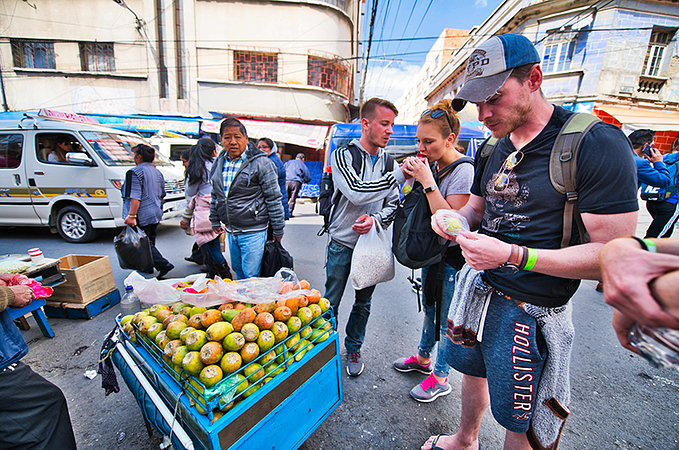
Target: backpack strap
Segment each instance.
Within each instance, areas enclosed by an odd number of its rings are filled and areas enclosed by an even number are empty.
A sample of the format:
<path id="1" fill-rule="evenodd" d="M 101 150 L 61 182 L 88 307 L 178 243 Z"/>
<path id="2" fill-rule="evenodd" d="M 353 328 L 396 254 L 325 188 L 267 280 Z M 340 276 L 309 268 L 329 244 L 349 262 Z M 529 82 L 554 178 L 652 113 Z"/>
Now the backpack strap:
<path id="1" fill-rule="evenodd" d="M 470 157 L 464 156 L 454 161 L 444 168 L 435 173 L 434 173 L 437 184 L 439 180 L 451 172 L 459 165 L 464 163 L 468 163 L 474 165 L 474 160 Z"/>
<path id="2" fill-rule="evenodd" d="M 481 174 L 485 171 L 487 164 L 499 141 L 499 139 L 491 136 L 483 143 L 481 149 L 479 150 L 480 156 L 481 161 L 482 159 L 481 170 Z"/>
<path id="3" fill-rule="evenodd" d="M 594 115 L 582 113 L 576 113 L 571 116 L 562 127 L 557 136 L 551 152 L 549 170 L 551 183 L 558 192 L 566 195 L 566 202 L 564 206 L 563 229 L 561 248 L 569 246 L 572 230 L 573 217 L 576 224 L 580 237 L 580 243 L 590 242 L 590 238 L 586 230 L 577 206 L 578 199 L 576 174 L 577 162 L 577 153 L 586 133 L 600 120 Z"/>
<path id="4" fill-rule="evenodd" d="M 363 158 L 361 154 L 361 150 L 357 146 L 350 142 L 345 146 L 351 154 L 352 158 L 352 166 L 359 177 L 361 176 L 362 166 L 363 162 Z"/>

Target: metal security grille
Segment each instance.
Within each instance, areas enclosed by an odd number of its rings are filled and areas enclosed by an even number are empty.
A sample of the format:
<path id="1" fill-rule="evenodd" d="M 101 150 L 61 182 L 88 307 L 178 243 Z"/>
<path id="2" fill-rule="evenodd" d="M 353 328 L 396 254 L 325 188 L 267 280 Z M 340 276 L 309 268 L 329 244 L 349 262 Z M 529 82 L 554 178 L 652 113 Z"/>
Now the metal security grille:
<path id="1" fill-rule="evenodd" d="M 114 48 L 112 43 L 80 43 L 81 66 L 83 71 L 96 72 L 115 72 Z"/>
<path id="2" fill-rule="evenodd" d="M 234 51 L 234 66 L 235 72 L 234 76 L 237 81 L 277 82 L 278 55 L 274 53 L 243 51 Z"/>
<path id="3" fill-rule="evenodd" d="M 18 40 L 12 39 L 11 43 L 14 67 L 24 68 L 47 69 L 56 69 L 54 46 L 53 42 L 39 41 L 34 41 Z"/>
<path id="4" fill-rule="evenodd" d="M 307 85 L 316 86 L 342 93 L 346 95 L 350 95 L 350 68 L 348 63 L 344 61 L 332 60 L 312 56 L 308 56 L 308 78 Z"/>

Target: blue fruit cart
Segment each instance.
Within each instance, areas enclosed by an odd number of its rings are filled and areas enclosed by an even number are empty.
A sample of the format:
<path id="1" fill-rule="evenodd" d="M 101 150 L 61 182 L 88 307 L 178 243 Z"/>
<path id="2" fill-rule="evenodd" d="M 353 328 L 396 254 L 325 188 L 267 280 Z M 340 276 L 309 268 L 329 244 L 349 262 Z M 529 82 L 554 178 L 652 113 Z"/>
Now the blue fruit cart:
<path id="1" fill-rule="evenodd" d="M 334 327 L 323 342 L 315 342 L 297 362 L 292 354 L 282 363 L 285 369 L 250 395 L 244 398 L 220 417 L 207 408 L 207 416 L 198 412 L 196 400 L 202 401 L 199 395 L 191 395 L 191 389 L 186 390 L 186 380 L 182 383 L 181 375 L 149 346 L 149 342 L 137 338 L 135 344 L 119 327 L 113 339 L 114 344 L 110 356 L 136 399 L 146 420 L 161 433 L 170 438 L 175 449 L 232 450 L 297 449 L 341 403 L 342 395 L 338 337 Z M 234 386 L 226 381 L 227 387 L 222 392 Z"/>

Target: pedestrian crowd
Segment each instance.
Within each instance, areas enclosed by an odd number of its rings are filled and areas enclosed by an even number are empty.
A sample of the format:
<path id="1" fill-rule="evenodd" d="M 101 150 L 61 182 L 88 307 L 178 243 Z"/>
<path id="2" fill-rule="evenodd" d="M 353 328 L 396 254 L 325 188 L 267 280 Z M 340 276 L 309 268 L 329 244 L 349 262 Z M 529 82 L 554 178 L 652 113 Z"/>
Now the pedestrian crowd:
<path id="1" fill-rule="evenodd" d="M 424 318 L 417 350 L 394 361 L 393 368 L 400 372 L 418 372 L 427 376 L 409 392 L 417 402 L 431 402 L 454 391 L 447 377 L 452 370 L 462 373 L 460 426 L 456 433 L 432 436 L 422 445 L 423 450 L 479 449 L 479 431 L 487 407 L 505 431 L 505 449 L 557 448 L 570 405 L 569 368 L 574 331 L 571 299 L 583 280 L 602 280 L 605 301 L 614 307 L 612 324 L 623 347 L 639 354 L 629 335 L 634 326 L 679 330 L 679 240 L 669 238 L 679 217 L 677 175 L 678 152 L 664 156 L 654 147 L 652 130 L 637 130 L 626 137 L 619 128 L 549 103 L 542 93 L 543 74 L 539 54 L 531 42 L 521 35 L 508 34 L 489 38 L 470 54 L 463 86 L 453 99 L 442 100 L 422 113 L 417 124 L 418 154 L 396 163 L 386 150 L 399 110 L 389 101 L 372 97 L 360 109 L 361 137 L 335 150 L 330 157 L 333 191 L 325 263 L 325 294 L 337 315 L 351 271 L 352 256 L 358 241 L 375 227 L 387 229 L 402 210 L 400 185 L 419 186 L 431 216 L 431 231 L 443 239 L 440 262 L 423 268 Z M 240 120 L 229 118 L 220 123 L 220 153 L 212 140 L 204 137 L 184 155 L 188 206 L 179 225 L 195 238 L 195 251 L 186 259 L 204 264 L 209 276 L 241 279 L 258 276 L 266 240 L 282 241 L 286 220 L 293 215 L 301 185 L 311 180 L 303 152 L 283 165 L 275 141 L 263 137 L 254 146 Z M 151 240 L 154 265 L 160 279 L 174 268 L 155 247 L 156 229 L 161 218 L 164 180 L 152 163 L 155 149 L 141 144 L 133 149 L 135 165 L 127 174 L 123 188 L 125 224 L 142 228 Z M 0 287 L 0 376 L 13 383 L 19 372 L 31 372 L 18 361 L 28 351 L 4 309 L 30 303 L 25 291 Z M 362 353 L 375 285 L 355 290 L 345 329 L 346 369 L 349 376 L 358 378 L 366 368 Z M 492 132 L 472 162 L 456 142 L 461 129 L 457 114 L 468 102 L 477 106 L 478 119 Z M 44 405 L 61 411 L 47 435 L 60 445 L 45 448 L 73 448 L 67 409 L 56 393 L 56 405 Z M 653 221 L 644 239 L 635 238 L 640 187 Z M 37 389 L 54 389 L 31 374 Z M 226 262 L 222 241 L 228 250 L 231 266 Z"/>

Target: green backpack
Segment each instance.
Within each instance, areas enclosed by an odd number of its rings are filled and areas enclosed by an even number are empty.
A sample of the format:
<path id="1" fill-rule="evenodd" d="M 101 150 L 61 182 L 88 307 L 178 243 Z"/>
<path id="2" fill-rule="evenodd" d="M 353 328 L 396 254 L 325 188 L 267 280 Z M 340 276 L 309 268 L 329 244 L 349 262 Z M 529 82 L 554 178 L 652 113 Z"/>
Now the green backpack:
<path id="1" fill-rule="evenodd" d="M 588 131 L 600 120 L 593 115 L 585 113 L 576 113 L 569 118 L 558 133 L 551 152 L 549 170 L 551 183 L 558 192 L 566 195 L 563 219 L 563 232 L 561 244 L 561 248 L 568 247 L 572 231 L 573 217 L 578 229 L 581 243 L 589 243 L 590 239 L 578 210 L 577 203 L 578 198 L 576 177 L 577 155 L 581 142 Z M 499 140 L 491 136 L 484 144 L 480 150 L 481 164 L 483 171 Z"/>

